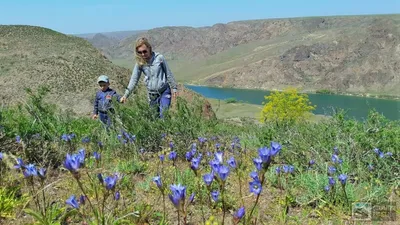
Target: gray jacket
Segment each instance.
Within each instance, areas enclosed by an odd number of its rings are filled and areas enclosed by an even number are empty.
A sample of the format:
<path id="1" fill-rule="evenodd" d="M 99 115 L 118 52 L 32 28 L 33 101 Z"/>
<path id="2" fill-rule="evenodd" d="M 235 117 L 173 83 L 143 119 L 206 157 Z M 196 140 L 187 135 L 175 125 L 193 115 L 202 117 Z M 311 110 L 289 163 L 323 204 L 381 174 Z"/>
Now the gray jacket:
<path id="1" fill-rule="evenodd" d="M 152 52 L 152 57 L 150 61 L 147 65 L 140 66 L 136 63 L 133 70 L 132 75 L 124 96 L 128 97 L 136 86 L 140 78 L 142 71 L 145 76 L 144 78 L 144 82 L 146 86 L 149 93 L 161 93 L 167 89 L 168 83 L 173 92 L 177 92 L 177 85 L 175 81 L 174 77 L 164 57 L 164 56 L 156 52 Z"/>

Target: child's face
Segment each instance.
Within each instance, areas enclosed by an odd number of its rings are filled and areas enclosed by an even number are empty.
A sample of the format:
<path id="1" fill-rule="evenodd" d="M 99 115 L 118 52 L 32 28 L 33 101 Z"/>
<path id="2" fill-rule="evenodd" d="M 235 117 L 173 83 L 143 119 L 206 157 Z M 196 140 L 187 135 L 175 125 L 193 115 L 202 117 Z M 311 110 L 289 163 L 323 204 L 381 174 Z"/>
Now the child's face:
<path id="1" fill-rule="evenodd" d="M 104 82 L 100 81 L 102 82 L 99 82 L 100 90 L 104 91 L 108 89 L 109 85 L 109 83 Z"/>

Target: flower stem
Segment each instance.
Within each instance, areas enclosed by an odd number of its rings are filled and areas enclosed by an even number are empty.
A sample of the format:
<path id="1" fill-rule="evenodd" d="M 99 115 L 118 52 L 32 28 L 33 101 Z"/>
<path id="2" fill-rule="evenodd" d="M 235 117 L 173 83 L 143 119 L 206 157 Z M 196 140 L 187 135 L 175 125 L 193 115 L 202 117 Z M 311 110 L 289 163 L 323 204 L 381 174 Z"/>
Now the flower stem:
<path id="1" fill-rule="evenodd" d="M 249 216 L 249 220 L 250 220 L 257 204 L 258 204 L 259 198 L 261 194 L 261 193 L 257 195 L 256 200 L 253 206 Z M 261 180 L 261 187 L 263 186 L 265 179 L 264 173 L 263 175 L 262 173 Z"/>
<path id="2" fill-rule="evenodd" d="M 222 203 L 223 216 L 222 220 L 222 224 L 226 224 L 224 223 L 225 221 L 225 197 L 224 199 L 225 195 L 224 186 L 222 183 L 221 187 Z"/>
<path id="3" fill-rule="evenodd" d="M 200 183 L 201 178 L 198 176 L 197 175 L 198 190 L 201 210 L 203 222 L 204 225 L 205 223 L 205 217 L 203 205 L 203 201 L 201 191 L 201 181 Z"/>
<path id="4" fill-rule="evenodd" d="M 85 189 L 84 189 L 82 184 L 78 177 L 74 176 L 77 182 L 79 187 L 82 191 L 82 192 L 88 201 L 91 208 L 95 216 L 97 223 L 98 224 L 100 224 L 100 222 L 97 214 L 92 204 L 88 195 L 86 194 Z"/>

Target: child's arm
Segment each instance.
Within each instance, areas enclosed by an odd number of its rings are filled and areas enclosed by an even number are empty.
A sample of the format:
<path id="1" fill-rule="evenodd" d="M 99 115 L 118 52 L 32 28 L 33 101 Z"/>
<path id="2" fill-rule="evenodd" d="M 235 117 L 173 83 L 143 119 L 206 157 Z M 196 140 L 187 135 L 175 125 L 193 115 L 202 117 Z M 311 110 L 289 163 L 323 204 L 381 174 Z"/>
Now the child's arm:
<path id="1" fill-rule="evenodd" d="M 97 118 L 98 114 L 98 94 L 97 92 L 95 98 L 94 103 L 94 107 L 93 114 L 92 118 L 95 119 Z"/>
<path id="2" fill-rule="evenodd" d="M 113 97 L 114 95 L 119 103 L 122 96 L 120 96 L 115 90 L 113 95 Z"/>

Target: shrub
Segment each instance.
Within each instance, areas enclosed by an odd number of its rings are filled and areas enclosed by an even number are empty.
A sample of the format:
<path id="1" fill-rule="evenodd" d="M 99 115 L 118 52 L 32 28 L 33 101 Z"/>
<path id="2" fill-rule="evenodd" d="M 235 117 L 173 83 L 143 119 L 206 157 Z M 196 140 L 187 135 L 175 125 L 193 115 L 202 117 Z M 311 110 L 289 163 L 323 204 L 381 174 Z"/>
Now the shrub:
<path id="1" fill-rule="evenodd" d="M 283 122 L 287 122 L 291 123 L 301 121 L 305 119 L 310 115 L 311 111 L 315 109 L 315 106 L 312 106 L 306 94 L 298 94 L 296 88 L 288 88 L 281 92 L 279 91 L 272 92 L 269 96 L 265 96 L 265 99 L 269 101 L 265 104 L 261 112 L 261 122 L 271 121 L 278 123 Z"/>

